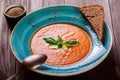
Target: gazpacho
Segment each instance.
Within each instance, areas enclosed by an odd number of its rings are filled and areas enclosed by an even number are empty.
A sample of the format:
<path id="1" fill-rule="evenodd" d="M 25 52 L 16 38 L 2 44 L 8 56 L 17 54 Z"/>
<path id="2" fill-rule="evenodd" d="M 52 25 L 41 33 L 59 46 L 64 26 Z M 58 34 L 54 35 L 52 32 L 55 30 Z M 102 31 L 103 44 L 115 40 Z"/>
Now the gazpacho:
<path id="1" fill-rule="evenodd" d="M 71 24 L 61 23 L 57 23 L 55 24 L 51 24 L 44 27 L 38 30 L 33 36 L 30 43 L 31 47 L 31 50 L 33 54 L 45 54 L 49 57 L 48 58 L 45 63 L 52 66 L 62 66 L 72 64 L 82 60 L 89 52 L 91 47 L 91 41 L 89 35 L 82 29 L 76 26 Z"/>

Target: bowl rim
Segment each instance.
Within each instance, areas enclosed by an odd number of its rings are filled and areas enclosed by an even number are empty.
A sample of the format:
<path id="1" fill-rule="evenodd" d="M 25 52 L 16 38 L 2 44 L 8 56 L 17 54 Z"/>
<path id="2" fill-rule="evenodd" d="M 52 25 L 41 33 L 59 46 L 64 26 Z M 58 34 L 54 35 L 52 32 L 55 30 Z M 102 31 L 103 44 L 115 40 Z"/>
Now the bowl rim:
<path id="1" fill-rule="evenodd" d="M 89 68 L 76 72 L 71 73 L 59 74 L 44 72 L 36 69 L 32 70 L 34 69 L 30 69 L 30 70 L 38 73 L 41 74 L 49 76 L 56 76 L 60 77 L 71 76 L 77 75 L 88 71 L 96 67 L 106 58 L 110 51 L 112 47 L 113 39 L 113 35 L 111 30 L 109 26 L 109 25 L 104 22 L 105 26 L 107 26 L 110 33 L 111 38 L 109 39 L 111 39 L 110 46 L 105 55 L 94 65 L 89 67 Z M 12 53 L 19 62 L 21 63 L 23 62 L 19 60 L 17 56 L 17 55 L 14 54 L 15 52 L 12 47 L 12 37 L 13 33 L 16 28 L 17 25 L 22 21 L 24 17 L 15 25 L 15 26 L 13 30 L 12 31 L 10 38 L 10 45 Z M 76 7 L 78 6 L 66 5 L 60 4 L 62 5 L 55 5 L 49 6 L 34 10 L 27 14 L 26 16 L 36 11 L 41 10 L 46 8 L 57 7 L 62 7 L 60 6 L 69 7 Z"/>

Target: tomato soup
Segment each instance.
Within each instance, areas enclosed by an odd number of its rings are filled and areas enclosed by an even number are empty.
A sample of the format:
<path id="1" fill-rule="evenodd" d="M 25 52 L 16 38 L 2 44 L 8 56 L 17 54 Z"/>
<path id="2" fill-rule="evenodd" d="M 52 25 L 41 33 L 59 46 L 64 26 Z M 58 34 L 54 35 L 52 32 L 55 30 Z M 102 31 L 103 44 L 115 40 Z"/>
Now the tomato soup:
<path id="1" fill-rule="evenodd" d="M 84 58 L 89 52 L 91 47 L 91 42 L 90 38 L 86 32 L 82 29 L 76 26 L 71 24 L 57 23 L 58 24 L 54 24 L 48 25 L 38 30 L 33 36 L 31 40 L 30 46 L 31 44 L 31 50 L 33 54 L 45 54 L 49 57 L 48 58 L 45 63 L 52 66 L 62 66 L 72 64 L 77 62 Z M 58 49 L 50 48 L 51 45 L 47 43 L 42 39 L 46 37 L 51 37 L 55 39 L 57 39 L 58 35 L 62 37 L 63 42 L 66 41 L 71 40 L 75 40 L 79 42 L 79 44 L 75 46 L 69 47 L 65 50 L 61 48 L 62 49 Z"/>

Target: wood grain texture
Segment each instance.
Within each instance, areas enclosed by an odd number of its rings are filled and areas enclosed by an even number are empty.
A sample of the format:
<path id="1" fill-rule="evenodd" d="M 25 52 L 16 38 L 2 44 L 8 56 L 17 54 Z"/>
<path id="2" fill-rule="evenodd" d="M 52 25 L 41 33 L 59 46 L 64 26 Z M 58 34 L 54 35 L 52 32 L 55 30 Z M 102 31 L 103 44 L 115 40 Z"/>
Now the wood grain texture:
<path id="1" fill-rule="evenodd" d="M 63 0 L 43 0 L 43 7 L 51 6 L 56 5 L 60 5 L 64 4 L 65 1 Z"/>
<path id="2" fill-rule="evenodd" d="M 10 40 L 9 42 L 10 38 L 10 34 L 11 32 L 8 25 L 5 23 L 7 23 L 4 16 L 3 17 L 3 13 L 5 6 L 3 5 L 6 5 L 10 3 L 10 1 L 9 1 L 5 0 L 7 1 L 2 1 L 0 7 L 0 22 L 1 20 L 0 29 L 0 80 L 4 80 L 9 76 L 14 73 L 15 73 L 15 68 L 16 70 L 15 63 L 16 65 L 15 60 L 15 58 L 12 53 L 10 47 L 10 42 L 9 44 Z"/>
<path id="3" fill-rule="evenodd" d="M 114 49 L 116 50 L 116 54 L 114 55 L 115 57 L 115 61 L 117 65 L 116 68 L 116 70 L 119 76 L 120 76 L 120 26 L 119 28 L 120 24 L 120 7 L 119 9 L 120 5 L 120 0 L 115 1 L 117 0 L 109 0 L 111 13 L 112 24 L 113 28 L 112 28 L 113 30 L 113 34 L 115 42 L 116 45 Z"/>
<path id="4" fill-rule="evenodd" d="M 120 42 L 120 27 L 119 29 L 120 22 L 119 24 L 120 20 L 120 0 L 83 0 L 0 0 L 0 37 L 0 80 L 7 80 L 5 79 L 19 70 L 21 66 L 19 62 L 16 60 L 11 51 L 9 42 L 10 38 L 11 31 L 9 27 L 6 22 L 5 17 L 4 19 L 3 12 L 5 7 L 10 4 L 15 4 L 15 3 L 24 5 L 26 7 L 27 13 L 28 14 L 31 12 L 44 7 L 55 5 L 61 5 L 61 4 L 78 6 L 79 7 L 92 4 L 99 4 L 103 6 L 105 10 L 105 21 L 110 27 L 113 33 L 113 46 L 109 55 L 108 56 L 100 65 L 93 69 L 85 73 L 79 75 L 68 77 L 52 77 L 43 75 L 33 72 L 29 70 L 26 70 L 20 73 L 15 79 L 16 80 L 120 80 L 120 76 L 119 78 L 120 72 L 119 70 L 120 66 L 120 57 L 119 59 L 120 53 L 119 55 L 120 46 L 119 48 Z"/>

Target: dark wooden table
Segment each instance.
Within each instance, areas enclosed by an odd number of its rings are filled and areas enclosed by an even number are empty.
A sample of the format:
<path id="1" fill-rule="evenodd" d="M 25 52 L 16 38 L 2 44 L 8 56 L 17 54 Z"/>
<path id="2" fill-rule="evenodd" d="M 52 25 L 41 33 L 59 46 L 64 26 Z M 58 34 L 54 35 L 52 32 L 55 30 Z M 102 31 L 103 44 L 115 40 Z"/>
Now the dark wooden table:
<path id="1" fill-rule="evenodd" d="M 99 4 L 103 6 L 105 10 L 105 21 L 110 27 L 112 31 L 113 35 L 113 45 L 109 55 L 108 56 L 102 63 L 95 68 L 85 73 L 79 75 L 68 77 L 52 77 L 43 75 L 27 70 L 19 74 L 15 79 L 16 80 L 120 80 L 120 43 L 120 0 L 0 0 L 0 80 L 6 80 L 6 78 L 17 72 L 21 65 L 20 64 L 14 57 L 10 48 L 10 39 L 11 31 L 8 25 L 7 25 L 5 17 L 3 16 L 3 12 L 5 7 L 10 4 L 18 3 L 24 5 L 26 5 L 25 6 L 27 10 L 27 14 L 31 12 L 32 11 L 34 11 L 43 7 L 54 5 L 64 4 L 77 6 L 80 7 L 85 5 L 94 4 Z"/>

